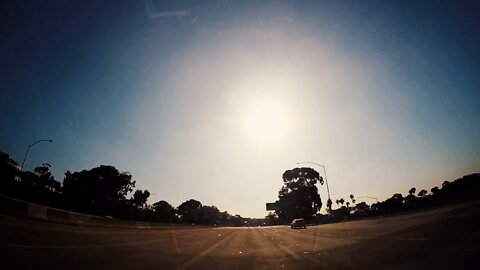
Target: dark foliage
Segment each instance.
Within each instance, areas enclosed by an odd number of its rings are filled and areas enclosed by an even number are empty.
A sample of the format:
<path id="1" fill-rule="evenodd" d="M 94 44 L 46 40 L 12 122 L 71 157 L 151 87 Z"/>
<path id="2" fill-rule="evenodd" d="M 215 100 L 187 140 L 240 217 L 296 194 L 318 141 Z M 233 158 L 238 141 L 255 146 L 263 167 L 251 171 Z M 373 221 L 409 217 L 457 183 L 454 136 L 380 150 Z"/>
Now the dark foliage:
<path id="1" fill-rule="evenodd" d="M 279 192 L 278 210 L 262 219 L 243 218 L 239 215 L 232 215 L 227 212 L 221 212 L 216 206 L 206 206 L 197 200 L 191 199 L 184 202 L 176 209 L 165 201 L 160 201 L 148 206 L 149 191 L 136 190 L 130 198 L 128 198 L 136 185 L 129 173 L 118 171 L 115 167 L 103 165 L 92 169 L 78 172 L 66 172 L 63 185 L 54 178 L 50 170 L 50 164 L 39 165 L 32 171 L 21 171 L 19 164 L 4 152 L 0 152 L 0 193 L 9 196 L 29 201 L 90 214 L 105 215 L 125 219 L 146 220 L 167 223 L 181 223 L 217 226 L 255 226 L 285 224 L 296 218 L 303 218 L 312 222 L 325 222 L 393 213 L 435 206 L 455 201 L 479 198 L 480 173 L 468 175 L 454 181 L 444 181 L 441 187 L 433 187 L 430 195 L 424 188 L 415 196 L 416 188 L 411 188 L 405 198 L 399 192 L 384 201 L 375 203 L 370 206 L 364 202 L 357 203 L 353 194 L 349 196 L 351 203 L 342 198 L 336 200 L 337 208 L 329 215 L 320 215 L 319 211 L 322 205 L 316 183 L 323 184 L 323 180 L 315 170 L 310 168 L 297 168 L 285 171 L 283 178 L 284 185 Z M 329 200 L 327 206 L 333 203 Z"/>
<path id="2" fill-rule="evenodd" d="M 50 171 L 50 164 L 44 164 L 35 168 L 33 172 L 28 171 L 22 172 L 18 163 L 7 154 L 3 152 L 0 152 L 0 192 L 6 195 L 39 203 L 57 206 L 60 205 L 60 197 L 61 183 L 55 180 Z"/>
<path id="3" fill-rule="evenodd" d="M 321 199 L 316 186 L 317 181 L 318 182 L 323 185 L 323 179 L 318 172 L 311 168 L 303 167 L 285 171 L 283 175 L 283 179 L 284 185 L 279 192 L 277 204 L 282 206 L 276 212 L 280 219 L 288 222 L 296 218 L 302 218 L 311 221 L 315 215 L 319 212 L 322 205 Z"/>
<path id="4" fill-rule="evenodd" d="M 88 214 L 100 215 L 132 220 L 141 220 L 168 223 L 175 223 L 180 222 L 192 224 L 219 226 L 233 226 L 260 225 L 265 224 L 265 219 L 258 219 L 244 218 L 238 215 L 231 215 L 227 212 L 221 212 L 216 206 L 204 206 L 201 202 L 191 199 L 183 203 L 176 209 L 165 201 L 159 201 L 148 206 L 149 190 L 135 190 L 130 198 L 128 197 L 136 186 L 130 174 L 125 172 L 120 172 L 115 167 L 103 165 L 89 170 L 83 170 L 79 172 L 66 171 L 63 185 L 55 180 L 50 170 L 50 164 L 44 164 L 35 168 L 33 172 L 27 171 L 22 172 L 19 164 L 6 153 L 0 152 L 0 193 L 9 196 L 29 201 Z"/>
<path id="5" fill-rule="evenodd" d="M 172 206 L 167 202 L 162 200 L 157 202 L 152 205 L 151 220 L 159 222 L 168 223 L 173 223 L 177 222 L 177 218 L 175 214 L 175 208 Z"/>
<path id="6" fill-rule="evenodd" d="M 63 182 L 63 196 L 67 207 L 75 210 L 93 214 L 110 215 L 114 215 L 117 208 L 126 204 L 126 195 L 132 191 L 135 185 L 131 175 L 127 173 L 120 173 L 115 167 L 103 165 L 92 169 L 72 173 L 68 170 L 65 174 L 65 178 Z"/>

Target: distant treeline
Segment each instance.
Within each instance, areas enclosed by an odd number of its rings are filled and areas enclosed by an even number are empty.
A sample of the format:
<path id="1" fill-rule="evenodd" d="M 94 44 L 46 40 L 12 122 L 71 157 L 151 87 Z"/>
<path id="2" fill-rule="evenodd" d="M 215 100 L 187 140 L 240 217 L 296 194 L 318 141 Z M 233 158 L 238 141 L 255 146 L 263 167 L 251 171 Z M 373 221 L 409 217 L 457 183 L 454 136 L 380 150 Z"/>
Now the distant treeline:
<path id="1" fill-rule="evenodd" d="M 428 191 L 424 189 L 418 191 L 414 186 L 408 191 L 408 195 L 404 196 L 400 193 L 396 193 L 386 200 L 374 203 L 372 205 L 362 202 L 355 204 L 355 199 L 353 195 L 350 195 L 351 203 L 341 198 L 336 201 L 338 208 L 333 210 L 331 217 L 324 216 L 320 216 L 319 219 L 335 221 L 336 220 L 361 218 L 365 217 L 382 215 L 414 210 L 425 208 L 438 206 L 464 200 L 476 199 L 480 198 L 480 173 L 474 173 L 463 177 L 453 181 L 444 181 L 441 187 L 433 187 Z"/>
<path id="2" fill-rule="evenodd" d="M 150 204 L 146 203 L 150 195 L 148 190 L 134 190 L 135 182 L 129 173 L 119 171 L 113 166 L 102 166 L 78 172 L 67 171 L 62 183 L 54 179 L 50 171 L 50 164 L 44 164 L 31 171 L 22 171 L 18 163 L 5 153 L 0 151 L 0 194 L 54 207 L 83 213 L 132 220 L 140 220 L 167 223 L 177 223 L 224 226 L 248 226 L 286 224 L 295 218 L 301 217 L 313 223 L 322 223 L 389 214 L 437 206 L 457 201 L 480 198 L 480 173 L 467 175 L 451 182 L 445 180 L 441 187 L 433 187 L 428 191 L 423 189 L 418 191 L 413 186 L 406 196 L 396 193 L 386 200 L 369 205 L 365 202 L 356 203 L 358 199 L 352 193 L 347 200 L 340 198 L 335 201 L 337 208 L 325 215 L 319 213 L 322 203 L 315 183 L 323 184 L 323 178 L 313 168 L 296 168 L 286 171 L 283 175 L 284 186 L 280 189 L 277 204 L 279 208 L 262 219 L 245 218 L 238 215 L 232 215 L 213 206 L 206 206 L 194 199 L 190 199 L 175 207 L 163 200 Z M 333 205 L 333 201 L 327 201 L 327 209 Z"/>
<path id="3" fill-rule="evenodd" d="M 266 224 L 286 224 L 295 218 L 303 218 L 309 222 L 318 224 L 323 223 L 340 221 L 350 219 L 355 219 L 402 212 L 437 206 L 462 200 L 466 200 L 480 198 L 480 174 L 478 173 L 467 175 L 452 182 L 444 181 L 441 187 L 433 187 L 428 191 L 423 189 L 417 192 L 416 188 L 412 187 L 405 198 L 401 193 L 396 193 L 391 197 L 383 201 L 377 202 L 370 205 L 363 201 L 356 203 L 358 199 L 351 193 L 347 199 L 341 198 L 335 201 L 337 208 L 333 208 L 333 201 L 327 200 L 327 214 L 319 214 L 322 202 L 317 189 L 317 183 L 323 185 L 323 179 L 318 172 L 311 168 L 307 167 L 301 167 L 285 171 L 283 175 L 283 185 L 278 194 L 278 200 L 274 203 L 275 211 L 266 216 Z M 373 196 L 368 198 L 376 200 Z"/>
<path id="4" fill-rule="evenodd" d="M 126 172 L 121 172 L 112 166 L 102 166 L 78 172 L 67 171 L 62 183 L 56 180 L 51 173 L 49 163 L 37 167 L 32 171 L 22 171 L 18 163 L 4 152 L 0 152 L 0 194 L 54 207 L 89 214 L 112 217 L 130 220 L 140 220 L 167 223 L 178 223 L 225 226 L 253 226 L 260 225 L 265 221 L 261 219 L 244 218 L 239 215 L 232 215 L 225 211 L 220 211 L 216 206 L 207 206 L 196 200 L 191 199 L 184 202 L 176 208 L 167 202 L 163 200 L 150 204 L 146 204 L 150 194 L 148 190 L 134 190 L 136 182 L 132 180 L 132 175 Z"/>

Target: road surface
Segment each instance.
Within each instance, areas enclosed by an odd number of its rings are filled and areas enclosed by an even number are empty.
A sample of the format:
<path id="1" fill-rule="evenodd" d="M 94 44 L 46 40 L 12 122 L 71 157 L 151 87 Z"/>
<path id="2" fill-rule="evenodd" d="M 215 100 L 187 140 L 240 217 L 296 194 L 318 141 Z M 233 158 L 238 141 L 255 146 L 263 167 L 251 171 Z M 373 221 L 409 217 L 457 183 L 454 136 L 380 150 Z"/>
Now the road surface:
<path id="1" fill-rule="evenodd" d="M 286 226 L 246 228 L 166 229 L 128 229 L 72 226 L 0 214 L 0 256 L 2 269 L 194 269 L 398 269 L 479 269 L 480 235 L 480 201 L 473 201 L 436 209 L 387 217 L 309 227 L 303 230 L 293 230 Z"/>

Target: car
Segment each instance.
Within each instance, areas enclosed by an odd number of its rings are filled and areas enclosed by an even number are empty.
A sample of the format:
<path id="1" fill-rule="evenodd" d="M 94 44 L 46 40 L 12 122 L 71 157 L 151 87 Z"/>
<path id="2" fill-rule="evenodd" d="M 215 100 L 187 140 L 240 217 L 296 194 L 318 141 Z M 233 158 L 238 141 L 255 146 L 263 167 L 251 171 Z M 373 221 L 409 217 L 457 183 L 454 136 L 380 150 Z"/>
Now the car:
<path id="1" fill-rule="evenodd" d="M 291 224 L 291 228 L 293 229 L 302 228 L 306 229 L 306 222 L 305 220 L 300 218 L 301 219 L 294 219 Z"/>

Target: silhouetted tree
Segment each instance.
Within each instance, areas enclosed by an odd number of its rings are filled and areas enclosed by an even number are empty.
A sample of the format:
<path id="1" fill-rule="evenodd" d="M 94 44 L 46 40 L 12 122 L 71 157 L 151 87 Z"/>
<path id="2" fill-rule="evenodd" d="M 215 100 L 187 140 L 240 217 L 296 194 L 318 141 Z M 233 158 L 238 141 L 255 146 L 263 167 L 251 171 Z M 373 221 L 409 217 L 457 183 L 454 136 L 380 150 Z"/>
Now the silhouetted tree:
<path id="1" fill-rule="evenodd" d="M 52 192 L 60 192 L 61 187 L 61 183 L 55 180 L 53 175 L 51 174 L 50 169 L 51 166 L 48 164 L 44 164 L 41 166 L 39 166 L 34 169 L 35 174 L 39 177 L 38 178 L 34 185 L 36 185 L 38 189 L 44 190 Z"/>
<path id="2" fill-rule="evenodd" d="M 401 202 L 403 201 L 403 197 L 402 194 L 398 193 L 396 193 L 390 198 L 396 201 Z"/>
<path id="3" fill-rule="evenodd" d="M 450 183 L 449 181 L 444 181 L 442 184 L 442 189 L 447 189 L 449 187 Z"/>
<path id="4" fill-rule="evenodd" d="M 179 214 L 180 218 L 183 223 L 196 223 L 198 220 L 199 212 L 202 206 L 201 202 L 198 201 L 193 199 L 183 202 L 177 209 L 177 213 Z"/>
<path id="5" fill-rule="evenodd" d="M 401 206 L 403 203 L 404 198 L 403 198 L 402 194 L 398 193 L 396 193 L 390 199 L 386 200 L 389 201 L 390 205 L 388 205 L 392 208 L 395 208 Z"/>
<path id="6" fill-rule="evenodd" d="M 296 218 L 303 218 L 308 220 L 312 220 L 313 216 L 317 214 L 320 210 L 322 205 L 321 199 L 316 186 L 317 181 L 318 182 L 323 185 L 323 179 L 318 172 L 311 168 L 303 167 L 285 171 L 282 177 L 283 179 L 284 185 L 279 192 L 278 198 L 279 199 L 277 203 L 284 206 L 283 208 L 276 211 L 277 215 L 283 220 L 288 222 Z"/>
<path id="7" fill-rule="evenodd" d="M 230 225 L 231 217 L 231 216 L 227 211 L 223 211 L 218 214 L 217 224 L 222 225 Z"/>
<path id="8" fill-rule="evenodd" d="M 372 209 L 376 211 L 385 212 L 390 212 L 396 209 L 399 209 L 403 204 L 404 199 L 402 195 L 398 193 L 396 193 L 390 198 L 382 202 L 377 203 L 372 205 Z"/>
<path id="9" fill-rule="evenodd" d="M 216 224 L 220 214 L 220 212 L 217 207 L 213 206 L 202 206 L 199 210 L 199 215 L 197 218 L 196 223 L 203 224 L 207 224 L 212 225 Z"/>
<path id="10" fill-rule="evenodd" d="M 480 197 L 478 190 L 480 190 L 480 176 L 479 172 L 474 174 L 466 175 L 452 182 L 446 181 L 443 182 L 441 190 L 438 193 L 437 197 L 441 197 L 443 201 L 448 201 L 462 199 Z"/>
<path id="11" fill-rule="evenodd" d="M 21 171 L 20 172 L 20 167 L 18 163 L 10 157 L 7 153 L 1 152 L 0 153 L 0 183 L 2 186 L 7 182 L 15 181 L 17 176 L 19 176 Z M 5 191 L 3 188 L 1 191 Z"/>
<path id="12" fill-rule="evenodd" d="M 231 225 L 238 227 L 244 226 L 247 225 L 246 221 L 248 220 L 244 218 L 239 215 L 234 215 L 233 217 L 232 215 L 231 221 L 232 221 Z"/>
<path id="13" fill-rule="evenodd" d="M 330 199 L 327 200 L 327 206 L 326 204 L 327 208 L 328 213 L 331 209 L 332 205 L 332 200 Z"/>
<path id="14" fill-rule="evenodd" d="M 120 173 L 115 167 L 103 165 L 92 169 L 73 173 L 69 171 L 66 172 L 63 184 L 63 195 L 66 202 L 69 207 L 79 211 L 97 214 L 112 215 L 115 209 L 127 207 L 128 203 L 125 198 L 128 193 L 130 193 L 135 185 L 135 181 L 132 181 L 132 176 L 128 173 L 124 172 Z"/>
<path id="15" fill-rule="evenodd" d="M 6 186 L 1 192 L 18 198 L 38 203 L 57 206 L 59 199 L 59 193 L 61 185 L 60 182 L 56 181 L 49 170 L 49 164 L 45 164 L 42 166 L 36 167 L 34 172 L 16 170 L 17 166 L 10 167 L 8 179 L 2 180 Z M 7 166 L 12 166 L 7 164 L 3 164 Z"/>
<path id="16" fill-rule="evenodd" d="M 146 206 L 147 200 L 150 195 L 149 191 L 147 190 L 144 191 L 140 190 L 136 190 L 133 195 L 132 199 L 132 203 L 135 207 L 139 208 L 143 208 Z"/>
<path id="17" fill-rule="evenodd" d="M 176 221 L 175 210 L 169 203 L 163 200 L 157 202 L 152 205 L 153 217 L 152 217 L 154 221 L 172 223 Z"/>
<path id="18" fill-rule="evenodd" d="M 367 203 L 363 202 L 361 202 L 355 205 L 355 207 L 356 211 L 361 212 L 369 212 L 370 208 Z"/>
<path id="19" fill-rule="evenodd" d="M 427 194 L 427 190 L 423 189 L 422 190 L 418 192 L 418 196 L 422 198 L 426 196 Z"/>
<path id="20" fill-rule="evenodd" d="M 275 213 L 271 213 L 269 214 L 265 217 L 265 221 L 266 225 L 276 225 L 280 224 L 280 222 L 278 217 Z"/>
<path id="21" fill-rule="evenodd" d="M 18 196 L 21 191 L 21 187 L 20 176 L 21 174 L 20 167 L 17 162 L 10 157 L 7 153 L 0 152 L 0 193 L 5 195 L 14 196 Z"/>
<path id="22" fill-rule="evenodd" d="M 413 187 L 408 191 L 409 195 L 407 195 L 404 199 L 405 203 L 410 204 L 414 203 L 416 199 L 415 195 L 416 189 L 417 188 Z"/>
<path id="23" fill-rule="evenodd" d="M 231 215 L 227 212 L 220 212 L 216 206 L 204 206 L 198 201 L 191 199 L 181 204 L 176 211 L 167 201 L 160 201 L 149 206 L 147 200 L 150 194 L 147 190 L 143 191 L 137 189 L 130 199 L 125 198 L 135 188 L 135 182 L 129 173 L 121 173 L 113 166 L 101 166 L 88 170 L 77 172 L 66 172 L 63 186 L 55 180 L 50 170 L 50 165 L 46 163 L 37 167 L 33 171 L 21 171 L 17 162 L 4 152 L 0 152 L 0 193 L 26 200 L 62 208 L 68 208 L 87 213 L 109 215 L 122 218 L 133 219 L 146 219 L 163 222 L 175 222 L 179 219 L 185 223 L 229 225 L 237 226 L 260 225 L 264 222 L 270 225 L 277 224 L 299 217 L 310 219 L 314 217 L 317 222 L 327 220 L 327 216 L 318 214 L 322 204 L 315 183 L 323 184 L 323 180 L 316 171 L 310 168 L 297 168 L 286 171 L 283 175 L 284 184 L 279 192 L 278 206 L 279 210 L 263 219 L 244 218 L 239 215 Z M 435 187 L 431 188 L 432 196 L 427 196 L 427 190 L 423 189 L 417 193 L 419 198 L 415 197 L 416 188 L 411 188 L 405 199 L 399 192 L 385 201 L 374 203 L 370 208 L 364 201 L 356 205 L 354 195 L 350 195 L 351 202 L 346 202 L 343 198 L 335 200 L 337 207 L 341 204 L 341 208 L 333 210 L 329 218 L 340 220 L 349 217 L 359 217 L 371 214 L 380 214 L 426 207 L 452 201 L 479 198 L 480 182 L 480 173 L 473 173 L 451 182 L 444 181 L 441 188 Z M 329 198 L 326 208 L 330 208 L 332 202 Z"/>

